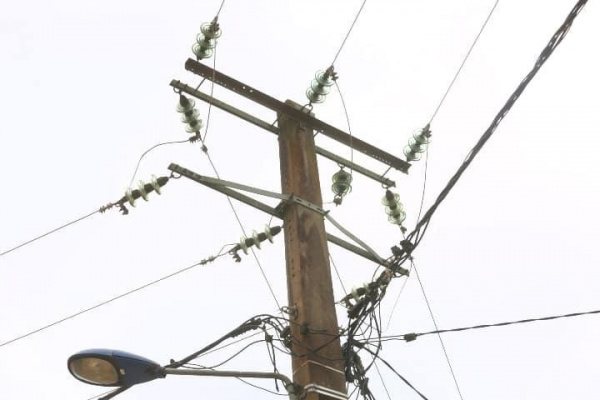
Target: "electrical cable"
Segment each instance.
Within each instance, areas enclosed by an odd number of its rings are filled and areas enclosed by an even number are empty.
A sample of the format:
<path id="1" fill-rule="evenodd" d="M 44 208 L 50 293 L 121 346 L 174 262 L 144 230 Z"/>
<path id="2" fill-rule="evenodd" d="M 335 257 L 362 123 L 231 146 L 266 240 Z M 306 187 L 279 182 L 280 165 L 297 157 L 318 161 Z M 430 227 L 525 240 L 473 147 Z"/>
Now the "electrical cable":
<path id="1" fill-rule="evenodd" d="M 115 390 L 113 389 L 106 391 L 97 395 L 91 397 L 85 400 L 94 400 L 99 398 L 105 395 L 110 393 L 111 392 Z"/>
<path id="2" fill-rule="evenodd" d="M 96 309 L 149 287 L 201 265 L 204 265 L 228 253 L 224 253 L 217 256 L 213 256 L 167 275 L 121 294 L 96 304 L 96 305 L 83 309 L 75 313 L 31 331 L 4 342 L 0 343 L 0 348 L 8 345 L 43 331 Z"/>
<path id="3" fill-rule="evenodd" d="M 160 143 L 155 145 L 151 147 L 142 154 L 139 159 L 134 170 L 134 172 L 130 181 L 129 186 L 130 188 L 132 185 L 139 168 L 140 164 L 142 160 L 149 152 L 158 147 L 165 145 L 176 144 L 189 143 L 189 140 L 181 140 L 179 141 L 172 141 Z"/>
<path id="4" fill-rule="evenodd" d="M 519 84 L 478 141 L 468 154 L 462 164 L 438 196 L 436 200 L 417 224 L 415 228 L 408 236 L 408 241 L 412 243 L 413 249 L 418 246 L 429 224 L 434 213 L 452 189 L 500 124 L 503 119 L 508 113 L 534 77 L 556 48 L 562 41 L 568 32 L 574 20 L 587 2 L 587 0 L 579 0 L 543 50 L 530 71 Z"/>
<path id="5" fill-rule="evenodd" d="M 333 259 L 331 255 L 332 254 L 329 254 L 329 258 L 340 283 L 342 288 L 345 295 L 349 294 L 348 293 L 342 280 L 341 276 Z"/>
<path id="6" fill-rule="evenodd" d="M 347 109 L 346 104 L 338 83 L 337 79 L 333 81 L 335 85 L 341 101 L 344 111 L 348 127 L 349 138 L 350 156 L 350 160 L 353 164 L 354 159 L 353 158 L 354 153 L 353 144 L 353 137 L 351 127 L 349 114 Z M 350 173 L 352 176 L 353 171 L 352 167 L 351 169 L 350 167 Z"/>
<path id="7" fill-rule="evenodd" d="M 211 82 L 210 97 L 207 114 L 205 133 L 204 138 L 200 141 L 204 144 L 206 140 L 209 130 L 210 119 L 213 103 L 215 83 L 216 66 L 217 50 L 218 46 L 215 46 L 214 50 L 213 59 L 213 69 Z"/>
<path id="8" fill-rule="evenodd" d="M 218 17 L 225 3 L 225 0 L 222 0 L 222 1 L 218 10 L 216 14 L 216 17 Z"/>
<path id="9" fill-rule="evenodd" d="M 447 89 L 430 119 L 429 124 L 431 124 L 445 100 L 457 79 L 465 64 L 483 32 L 497 7 L 499 0 L 496 0 L 493 6 L 475 38 L 463 60 Z"/>
<path id="10" fill-rule="evenodd" d="M 364 0 L 354 19 L 352 23 L 335 56 L 331 64 L 332 65 L 334 65 L 338 58 L 343 48 L 353 29 L 359 17 L 360 16 L 365 5 L 367 0 Z"/>
<path id="11" fill-rule="evenodd" d="M 387 396 L 389 400 L 392 400 L 391 396 L 384 379 L 378 366 L 376 362 L 374 357 L 374 365 L 378 375 L 381 381 Z"/>
<path id="12" fill-rule="evenodd" d="M 438 330 L 420 333 L 415 333 L 400 335 L 384 336 L 381 340 L 394 340 L 392 339 L 411 341 L 421 336 L 454 332 L 460 332 L 469 330 L 484 329 L 488 328 L 530 323 L 534 322 L 545 321 L 589 315 L 600 314 L 600 310 L 592 310 L 594 311 L 581 312 L 566 314 L 543 317 L 497 323 L 487 324 L 483 324 L 472 326 L 458 328 Z"/>
<path id="13" fill-rule="evenodd" d="M 436 331 L 439 329 L 437 323 L 436 319 L 433 312 L 429 301 L 425 291 L 424 286 L 420 277 L 416 266 L 413 259 L 410 259 L 412 268 L 415 272 L 418 281 L 429 312 Z M 446 360 L 454 382 L 456 388 L 460 398 L 463 400 L 463 396 L 455 373 L 451 362 L 445 345 L 440 333 L 437 333 L 438 337 Z"/>
<path id="14" fill-rule="evenodd" d="M 270 282 L 253 248 L 250 248 L 256 262 L 265 281 L 272 296 L 277 306 L 277 309 L 282 309 Z M 234 215 L 241 229 L 244 236 L 247 237 L 246 232 L 235 208 L 229 196 L 226 196 L 227 200 Z M 220 179 L 220 176 L 217 170 L 215 165 L 212 160 L 207 149 L 204 153 L 205 153 L 214 172 L 217 178 Z"/>
<path id="15" fill-rule="evenodd" d="M 49 231 L 39 236 L 27 241 L 7 250 L 0 253 L 0 257 L 1 257 L 9 253 L 32 243 L 49 235 L 69 226 L 86 219 L 101 211 L 99 209 L 92 212 L 74 220 Z"/>

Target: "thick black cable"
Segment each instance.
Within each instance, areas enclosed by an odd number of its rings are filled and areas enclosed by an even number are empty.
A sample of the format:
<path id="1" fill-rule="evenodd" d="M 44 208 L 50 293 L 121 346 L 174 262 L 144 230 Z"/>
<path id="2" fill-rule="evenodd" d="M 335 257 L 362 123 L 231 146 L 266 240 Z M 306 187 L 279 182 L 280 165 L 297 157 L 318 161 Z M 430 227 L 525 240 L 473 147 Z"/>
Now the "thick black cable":
<path id="1" fill-rule="evenodd" d="M 353 21 L 346 35 L 331 64 L 332 65 L 334 65 L 338 58 L 343 48 L 353 29 L 359 17 L 360 16 L 365 5 L 367 0 L 364 0 Z"/>
<path id="2" fill-rule="evenodd" d="M 418 245 L 422 238 L 434 213 L 458 181 L 466 169 L 468 168 L 479 152 L 495 131 L 503 119 L 508 113 L 531 81 L 556 48 L 562 41 L 566 35 L 574 20 L 587 2 L 587 0 L 579 0 L 567 17 L 563 23 L 555 33 L 541 53 L 533 67 L 530 71 L 520 83 L 490 124 L 479 140 L 469 153 L 462 164 L 438 196 L 436 200 L 417 224 L 415 229 L 408 236 L 408 240 L 413 243 L 414 247 Z"/>
<path id="3" fill-rule="evenodd" d="M 463 60 L 460 66 L 456 72 L 452 80 L 434 112 L 430 119 L 429 124 L 431 124 L 445 100 L 457 79 L 471 53 L 478 41 L 482 33 L 487 25 L 497 6 L 500 0 L 496 0 L 486 19 L 480 29 Z"/>
<path id="4" fill-rule="evenodd" d="M 210 258 L 181 269 L 170 274 L 150 282 L 131 290 L 87 308 L 65 317 L 61 319 L 9 340 L 0 344 L 0 348 L 45 330 L 91 311 L 137 292 L 170 278 L 192 269 L 200 265 L 204 265 L 209 262 L 225 254 Z"/>
<path id="5" fill-rule="evenodd" d="M 5 255 L 20 248 L 30 244 L 51 234 L 56 232 L 69 226 L 86 219 L 101 211 L 98 209 L 77 219 L 60 226 L 39 236 L 18 245 L 1 253 L 0 252 L 0 257 Z"/>
<path id="6" fill-rule="evenodd" d="M 439 334 L 453 332 L 458 332 L 470 330 L 482 329 L 520 324 L 523 324 L 542 321 L 546 321 L 565 318 L 569 318 L 588 315 L 600 314 L 600 310 L 595 310 L 593 311 L 581 312 L 559 315 L 535 318 L 488 324 L 483 324 L 472 326 L 458 328 L 437 330 L 428 332 L 408 334 L 385 337 L 383 339 L 393 338 L 405 340 L 410 340 L 417 337 L 434 334 Z"/>

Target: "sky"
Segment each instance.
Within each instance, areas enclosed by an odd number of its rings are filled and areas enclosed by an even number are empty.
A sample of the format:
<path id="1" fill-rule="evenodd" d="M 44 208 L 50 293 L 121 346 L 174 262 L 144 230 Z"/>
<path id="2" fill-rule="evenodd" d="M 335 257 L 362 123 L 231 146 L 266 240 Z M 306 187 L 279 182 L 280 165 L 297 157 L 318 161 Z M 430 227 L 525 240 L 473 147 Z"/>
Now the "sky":
<path id="1" fill-rule="evenodd" d="M 201 79 L 183 68 L 201 24 L 212 20 L 221 1 L 33 1 L 0 3 L 0 167 L 4 192 L 0 199 L 0 253 L 122 198 L 143 151 L 159 143 L 187 139 L 169 82 L 174 78 L 195 87 Z M 598 231 L 600 221 L 599 138 L 596 117 L 600 104 L 599 4 L 590 1 L 569 32 L 436 213 L 426 235 L 413 256 L 438 326 L 443 329 L 600 309 Z M 242 232 L 224 196 L 184 178 L 169 181 L 160 196 L 153 193 L 123 217 L 116 209 L 89 218 L 0 257 L 0 344 L 21 336 L 217 254 L 224 245 L 239 242 Z M 240 264 L 225 256 L 7 345 L 0 346 L 0 399 L 88 399 L 106 391 L 74 380 L 66 368 L 68 356 L 86 348 L 115 348 L 139 354 L 163 364 L 196 351 L 256 314 L 277 314 L 277 306 L 253 257 L 243 256 Z M 368 1 L 335 65 L 354 135 L 400 157 L 411 133 L 428 122 L 495 1 Z M 600 320 L 595 315 L 442 335 L 463 399 L 592 398 L 599 392 Z M 501 0 L 456 82 L 432 123 L 424 206 L 429 207 L 569 13 L 576 1 L 536 0 L 525 2 Z M 216 69 L 277 98 L 305 103 L 304 94 L 315 72 L 329 67 L 363 1 L 226 1 L 218 19 L 223 32 L 217 48 Z M 213 107 L 205 143 L 221 178 L 272 191 L 280 191 L 277 137 Z M 380 184 L 355 173 L 352 191 L 339 208 L 332 204 L 331 177 L 340 167 L 319 157 L 320 179 L 326 208 L 345 227 L 384 256 L 401 240 L 397 227 L 388 223 L 381 201 L 384 191 Z M 430 335 L 411 342 L 385 342 L 381 355 L 429 399 L 460 399 L 437 337 Z M 124 399 L 276 397 L 232 379 L 171 377 L 134 388 L 118 397 Z M 381 306 L 385 336 L 435 329 L 414 273 L 398 298 L 404 279 L 394 280 Z M 143 157 L 133 183 L 168 174 L 171 161 L 208 177 L 215 174 L 198 143 L 160 146 Z M 421 200 L 426 163 L 414 162 L 408 175 L 390 171 L 407 212 L 406 228 L 414 228 Z M 256 253 L 279 303 L 287 304 L 283 235 Z M 359 287 L 369 280 L 377 266 L 331 244 L 330 251 L 345 288 Z M 368 375 L 376 399 L 388 398 L 381 380 L 394 400 L 419 397 L 381 363 Z M 268 371 L 272 369 L 264 344 L 257 344 L 221 368 Z M 343 130 L 348 129 L 339 93 L 334 89 L 323 104 L 314 106 L 315 116 Z M 274 113 L 215 85 L 214 96 L 268 121 L 276 120 Z M 234 200 L 234 205 L 245 231 L 262 230 L 270 217 Z M 351 150 L 318 134 L 317 145 L 350 159 Z M 208 366 L 227 359 L 246 341 L 197 361 Z M 385 166 L 354 151 L 354 160 L 380 174 Z M 278 369 L 291 376 L 288 357 L 279 354 Z M 333 277 L 336 300 L 345 296 L 339 280 Z M 197 107 L 205 121 L 209 106 L 197 100 Z M 274 391 L 273 381 L 254 382 Z M 345 310 L 337 307 L 340 324 L 345 320 Z M 211 92 L 208 81 L 200 89 Z"/>

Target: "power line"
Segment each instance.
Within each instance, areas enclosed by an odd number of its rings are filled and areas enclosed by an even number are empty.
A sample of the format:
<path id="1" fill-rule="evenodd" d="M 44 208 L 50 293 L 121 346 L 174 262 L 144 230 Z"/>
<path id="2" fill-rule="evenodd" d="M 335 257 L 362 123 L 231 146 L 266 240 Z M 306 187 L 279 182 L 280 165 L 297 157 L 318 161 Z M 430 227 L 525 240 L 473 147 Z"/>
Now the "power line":
<path id="1" fill-rule="evenodd" d="M 0 252 L 0 257 L 1 257 L 13 251 L 30 244 L 49 235 L 69 226 L 86 219 L 101 211 L 99 209 L 92 212 L 72 221 L 58 227 L 39 236 L 18 245 L 1 253 Z"/>
<path id="2" fill-rule="evenodd" d="M 215 46 L 213 56 L 213 70 L 211 83 L 210 96 L 209 104 L 207 114 L 205 134 L 202 140 L 203 145 L 206 141 L 209 130 L 210 119 L 212 107 L 215 83 L 216 66 L 217 50 L 217 46 Z"/>
<path id="3" fill-rule="evenodd" d="M 434 203 L 428 210 L 423 217 L 417 224 L 415 228 L 408 236 L 408 241 L 412 243 L 414 248 L 418 246 L 430 222 L 433 215 L 439 206 L 444 200 L 466 170 L 506 116 L 531 81 L 556 48 L 562 41 L 568 32 L 574 20 L 587 2 L 587 0 L 579 0 L 567 17 L 563 23 L 555 33 L 541 53 L 530 71 L 520 83 L 494 118 L 489 126 L 469 153 L 459 168 L 440 193 Z"/>
<path id="4" fill-rule="evenodd" d="M 166 145 L 175 144 L 189 143 L 189 140 L 182 140 L 180 141 L 170 141 L 157 144 L 151 147 L 142 154 L 139 159 L 137 163 L 129 185 L 131 187 L 132 185 L 139 168 L 140 164 L 142 160 L 149 152 L 158 147 Z"/>
<path id="5" fill-rule="evenodd" d="M 346 35 L 331 64 L 332 65 L 334 65 L 342 50 L 354 27 L 365 5 L 367 0 L 364 0 L 353 21 Z"/>
<path id="6" fill-rule="evenodd" d="M 338 92 L 344 111 L 348 127 L 349 138 L 350 156 L 350 161 L 352 162 L 354 161 L 353 156 L 354 152 L 353 145 L 353 137 L 351 129 L 350 119 L 349 115 L 344 98 L 341 91 L 338 83 L 336 78 L 334 81 L 334 83 Z M 351 175 L 353 171 L 351 167 Z"/>
<path id="7" fill-rule="evenodd" d="M 463 60 L 447 89 L 430 119 L 429 124 L 431 124 L 445 100 L 457 79 L 464 66 L 481 35 L 487 25 L 499 2 L 499 0 L 496 0 L 486 19 L 480 29 Z"/>
<path id="8" fill-rule="evenodd" d="M 222 1 L 218 10 L 216 14 L 217 18 L 218 17 L 225 3 L 225 0 L 222 0 Z"/>
<path id="9" fill-rule="evenodd" d="M 281 309 L 281 306 L 276 296 L 272 286 L 253 248 L 250 249 L 262 275 L 275 302 L 278 309 Z M 229 196 L 226 196 L 227 200 L 234 215 L 241 229 L 244 236 L 247 237 L 246 231 L 232 202 Z M 220 179 L 220 176 L 213 161 L 207 149 L 203 152 L 205 153 L 214 172 L 217 178 Z"/>
<path id="10" fill-rule="evenodd" d="M 429 301 L 425 291 L 424 286 L 420 278 L 419 274 L 413 259 L 411 257 L 411 264 L 412 268 L 415 272 L 418 281 L 423 295 L 428 309 L 433 323 L 436 330 L 439 329 L 433 312 Z M 440 333 L 437 333 L 444 354 L 452 376 L 454 383 L 460 398 L 463 399 L 462 393 L 459 386 L 458 381 L 451 362 L 443 340 Z"/>
<path id="11" fill-rule="evenodd" d="M 206 259 L 174 272 L 170 274 L 150 282 L 131 290 L 101 302 L 95 305 L 81 310 L 73 314 L 67 316 L 61 319 L 9 340 L 0 344 L 0 348 L 8 345 L 43 331 L 96 309 L 149 287 L 170 278 L 192 269 L 200 265 L 204 265 L 228 253 L 223 253 L 216 256 L 212 256 Z"/>
<path id="12" fill-rule="evenodd" d="M 588 315 L 600 314 L 600 310 L 594 310 L 592 311 L 580 312 L 574 313 L 527 319 L 512 321 L 488 324 L 484 324 L 458 328 L 438 330 L 420 333 L 413 333 L 400 335 L 384 336 L 381 338 L 384 340 L 392 340 L 394 339 L 399 340 L 412 341 L 421 336 L 454 332 L 458 332 L 470 330 L 482 329 L 520 324 L 523 324 L 542 321 L 546 321 L 565 318 L 569 318 Z"/>

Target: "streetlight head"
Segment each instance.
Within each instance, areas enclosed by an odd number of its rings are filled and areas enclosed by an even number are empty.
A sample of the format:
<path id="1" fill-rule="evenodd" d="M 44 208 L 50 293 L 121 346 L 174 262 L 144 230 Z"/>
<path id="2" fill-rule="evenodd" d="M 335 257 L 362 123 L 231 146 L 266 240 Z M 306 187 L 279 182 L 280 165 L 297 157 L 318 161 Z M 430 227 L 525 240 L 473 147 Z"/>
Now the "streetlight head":
<path id="1" fill-rule="evenodd" d="M 102 386 L 131 386 L 137 384 L 164 377 L 164 372 L 162 367 L 154 361 L 129 353 L 117 350 L 103 349 L 93 349 L 79 352 L 71 356 L 68 360 L 68 368 L 71 374 L 80 381 L 90 384 Z"/>

